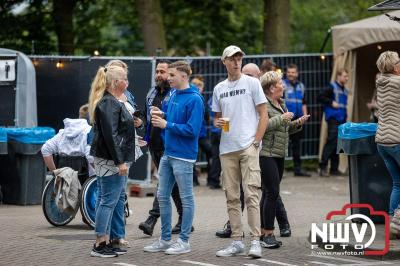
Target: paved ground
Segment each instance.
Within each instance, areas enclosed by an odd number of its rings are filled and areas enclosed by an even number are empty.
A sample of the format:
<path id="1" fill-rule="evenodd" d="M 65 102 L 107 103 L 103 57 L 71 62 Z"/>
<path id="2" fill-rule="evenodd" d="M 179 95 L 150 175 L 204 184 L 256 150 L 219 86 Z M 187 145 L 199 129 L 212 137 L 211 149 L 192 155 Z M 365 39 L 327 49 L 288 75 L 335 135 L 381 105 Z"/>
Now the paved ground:
<path id="1" fill-rule="evenodd" d="M 79 214 L 68 226 L 55 228 L 46 222 L 40 206 L 22 206 L 0 205 L 0 265 L 128 265 L 202 265 L 206 266 L 219 265 L 246 265 L 250 266 L 261 265 L 369 265 L 387 264 L 399 265 L 400 261 L 379 261 L 347 256 L 338 257 L 322 256 L 313 256 L 307 239 L 312 222 L 321 223 L 328 211 L 339 209 L 349 201 L 348 182 L 345 177 L 325 178 L 314 177 L 308 178 L 293 178 L 288 172 L 282 183 L 281 193 L 288 212 L 293 232 L 292 238 L 281 238 L 283 245 L 280 249 L 273 250 L 263 249 L 263 259 L 253 260 L 246 257 L 222 258 L 217 258 L 214 252 L 230 243 L 229 239 L 220 239 L 214 236 L 216 230 L 223 226 L 227 218 L 224 194 L 222 190 L 210 190 L 204 186 L 196 187 L 195 191 L 196 197 L 195 230 L 191 238 L 192 252 L 184 255 L 178 256 L 159 254 L 147 254 L 142 251 L 143 246 L 151 242 L 159 237 L 159 223 L 152 238 L 144 236 L 138 228 L 138 224 L 147 217 L 147 212 L 152 202 L 152 198 L 129 198 L 130 205 L 133 210 L 133 214 L 127 221 L 127 237 L 132 246 L 125 255 L 110 259 L 91 258 L 89 254 L 94 240 L 93 232 L 82 223 Z M 248 233 L 245 241 L 249 243 Z M 199 180 L 204 184 L 204 179 Z"/>

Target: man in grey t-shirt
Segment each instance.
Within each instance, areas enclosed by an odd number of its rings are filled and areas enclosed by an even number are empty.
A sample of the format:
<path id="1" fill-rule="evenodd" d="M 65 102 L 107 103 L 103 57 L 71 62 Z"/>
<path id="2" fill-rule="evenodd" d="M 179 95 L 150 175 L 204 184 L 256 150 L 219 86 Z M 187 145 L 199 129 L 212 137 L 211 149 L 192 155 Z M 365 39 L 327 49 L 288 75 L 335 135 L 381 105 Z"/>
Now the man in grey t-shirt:
<path id="1" fill-rule="evenodd" d="M 239 47 L 231 45 L 225 48 L 221 59 L 228 72 L 228 78 L 214 87 L 212 110 L 215 114 L 214 125 L 222 129 L 220 148 L 220 155 L 222 170 L 222 183 L 226 193 L 228 214 L 232 229 L 233 243 L 226 248 L 217 252 L 216 256 L 225 257 L 244 254 L 244 245 L 242 241 L 242 230 L 240 200 L 240 184 L 242 182 L 248 215 L 248 223 L 252 240 L 250 249 L 248 253 L 249 257 L 258 258 L 262 256 L 261 247 L 259 242 L 260 228 L 259 196 L 258 190 L 261 185 L 259 158 L 259 149 L 261 140 L 265 132 L 268 122 L 266 99 L 259 80 L 241 73 L 242 60 L 244 53 Z"/>

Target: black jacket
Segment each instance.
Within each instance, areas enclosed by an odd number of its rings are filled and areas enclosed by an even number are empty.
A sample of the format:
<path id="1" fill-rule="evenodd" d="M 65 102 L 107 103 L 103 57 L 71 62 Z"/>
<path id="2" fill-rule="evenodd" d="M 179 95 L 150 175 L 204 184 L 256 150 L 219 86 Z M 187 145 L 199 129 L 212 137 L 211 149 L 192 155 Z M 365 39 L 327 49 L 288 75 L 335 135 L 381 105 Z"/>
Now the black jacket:
<path id="1" fill-rule="evenodd" d="M 146 125 L 146 135 L 148 135 L 149 139 L 148 143 L 150 151 L 158 151 L 156 152 L 164 151 L 164 144 L 161 135 L 162 130 L 161 128 L 153 127 L 150 120 L 150 125 Z M 149 102 L 151 106 L 153 106 L 158 107 L 161 111 L 162 107 L 162 103 L 164 99 L 168 94 L 170 90 L 170 88 L 165 88 L 163 92 L 161 92 L 161 88 L 157 86 L 154 89 L 156 90 L 156 94 L 155 94 L 153 99 L 151 99 L 151 93 L 148 94 L 146 98 L 146 112 L 150 113 L 149 112 L 149 107 L 150 109 Z M 147 120 L 146 118 L 146 122 L 147 124 Z"/>
<path id="2" fill-rule="evenodd" d="M 98 102 L 95 111 L 94 137 L 90 153 L 92 156 L 110 160 L 113 160 L 116 166 L 125 162 L 133 162 L 135 157 L 135 131 L 133 118 L 128 111 L 125 106 L 114 97 L 110 93 L 106 92 L 102 99 Z"/>

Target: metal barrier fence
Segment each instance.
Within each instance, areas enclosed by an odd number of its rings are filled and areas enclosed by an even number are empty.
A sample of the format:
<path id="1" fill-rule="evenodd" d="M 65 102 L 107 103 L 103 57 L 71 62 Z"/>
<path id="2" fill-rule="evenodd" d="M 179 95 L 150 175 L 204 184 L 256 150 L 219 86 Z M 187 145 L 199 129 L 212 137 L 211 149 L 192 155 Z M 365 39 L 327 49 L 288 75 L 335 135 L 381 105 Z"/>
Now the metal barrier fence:
<path id="1" fill-rule="evenodd" d="M 99 65 L 104 65 L 108 60 L 116 58 L 109 57 L 39 56 L 30 56 L 33 61 L 36 69 L 38 116 L 39 126 L 51 126 L 57 129 L 62 128 L 62 120 L 66 117 L 77 117 L 79 106 L 87 102 L 90 85 Z M 245 56 L 243 64 L 251 62 L 260 65 L 264 59 L 271 59 L 282 69 L 291 62 L 299 67 L 299 80 L 306 85 L 306 98 L 309 111 L 311 115 L 310 121 L 304 127 L 304 136 L 302 142 L 302 158 L 317 158 L 318 154 L 320 126 L 322 111 L 317 101 L 318 92 L 329 83 L 331 75 L 333 57 L 329 53 L 322 59 L 320 54 L 290 54 L 286 55 L 275 55 Z M 129 77 L 130 83 L 129 88 L 133 93 L 140 109 L 144 109 L 145 96 L 150 87 L 154 85 L 154 75 L 157 60 L 167 59 L 172 61 L 184 59 L 190 62 L 193 70 L 193 75 L 203 75 L 206 87 L 205 94 L 207 99 L 211 96 L 214 87 L 219 81 L 224 80 L 227 76 L 226 70 L 219 57 L 175 57 L 171 58 L 165 57 L 118 57 L 129 65 Z M 149 180 L 149 163 L 144 157 L 135 164 L 135 180 Z M 205 157 L 200 151 L 199 159 L 200 165 L 204 165 Z M 142 168 L 146 172 L 140 173 Z M 289 150 L 289 160 L 291 155 Z"/>
<path id="2" fill-rule="evenodd" d="M 90 86 L 99 66 L 104 66 L 109 60 L 117 58 L 105 57 L 47 56 L 29 56 L 35 65 L 37 85 L 37 102 L 38 122 L 40 126 L 49 126 L 58 130 L 63 127 L 63 119 L 67 117 L 72 118 L 77 118 L 79 107 L 88 102 Z M 153 58 L 147 57 L 143 58 L 135 57 L 118 57 L 128 65 L 129 71 L 128 78 L 131 84 L 128 88 L 135 96 L 135 100 L 141 110 L 143 110 L 147 92 L 152 85 L 155 67 Z M 129 174 L 129 178 L 138 182 L 150 182 L 150 170 L 151 162 L 148 153 L 145 151 L 143 156 L 131 167 Z"/>
<path id="3" fill-rule="evenodd" d="M 327 86 L 330 81 L 333 59 L 332 54 L 326 54 L 322 56 L 319 54 L 283 54 L 281 55 L 272 55 L 246 56 L 243 61 L 243 65 L 250 63 L 254 63 L 260 66 L 264 59 L 272 59 L 282 71 L 289 64 L 293 63 L 298 66 L 299 74 L 299 80 L 304 83 L 306 90 L 305 95 L 309 114 L 311 115 L 310 119 L 303 128 L 303 138 L 301 142 L 301 154 L 302 158 L 318 158 L 320 129 L 322 114 L 322 109 L 317 100 L 320 90 Z M 180 60 L 185 60 L 190 62 L 193 71 L 193 75 L 200 75 L 204 77 L 205 83 L 205 94 L 206 100 L 212 96 L 214 86 L 220 81 L 226 79 L 227 75 L 226 70 L 219 57 L 211 57 L 159 57 L 158 60 L 166 59 L 171 61 Z M 289 157 L 286 159 L 291 159 L 291 150 L 289 150 Z M 204 159 L 204 156 L 200 155 L 200 158 Z"/>

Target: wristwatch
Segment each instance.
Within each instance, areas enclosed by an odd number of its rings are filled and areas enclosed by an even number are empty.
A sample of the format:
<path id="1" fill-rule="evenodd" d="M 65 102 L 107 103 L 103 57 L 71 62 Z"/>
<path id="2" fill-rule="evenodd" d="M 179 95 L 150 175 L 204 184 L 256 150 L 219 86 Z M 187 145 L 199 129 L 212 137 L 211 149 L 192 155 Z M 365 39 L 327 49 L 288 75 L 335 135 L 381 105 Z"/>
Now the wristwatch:
<path id="1" fill-rule="evenodd" d="M 253 142 L 252 144 L 257 148 L 261 147 L 260 146 L 260 142 Z"/>

